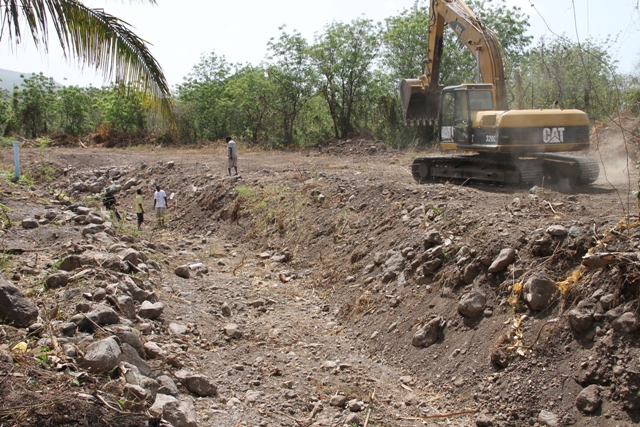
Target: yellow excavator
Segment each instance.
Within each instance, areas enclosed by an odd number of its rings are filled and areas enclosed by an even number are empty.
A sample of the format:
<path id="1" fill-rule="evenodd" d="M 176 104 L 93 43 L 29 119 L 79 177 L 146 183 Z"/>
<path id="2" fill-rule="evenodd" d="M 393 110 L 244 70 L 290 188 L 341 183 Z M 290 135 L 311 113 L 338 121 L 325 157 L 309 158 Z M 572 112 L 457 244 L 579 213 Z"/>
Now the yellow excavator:
<path id="1" fill-rule="evenodd" d="M 424 74 L 417 79 L 406 79 L 401 82 L 400 93 L 405 122 L 421 125 L 437 120 L 439 143 L 442 149 L 466 151 L 470 154 L 421 157 L 415 159 L 412 165 L 412 174 L 415 180 L 421 183 L 434 179 L 465 179 L 509 185 L 536 184 L 543 182 L 565 182 L 572 186 L 590 184 L 597 179 L 599 172 L 598 162 L 592 158 L 559 153 L 587 150 L 589 146 L 589 121 L 585 112 L 575 109 L 541 109 L 509 110 L 503 50 L 494 32 L 485 26 L 462 0 L 431 0 L 428 33 L 428 55 L 424 62 Z M 443 35 L 446 22 L 476 58 L 477 66 L 477 82 L 445 87 L 439 84 L 440 65 L 443 52 Z"/>

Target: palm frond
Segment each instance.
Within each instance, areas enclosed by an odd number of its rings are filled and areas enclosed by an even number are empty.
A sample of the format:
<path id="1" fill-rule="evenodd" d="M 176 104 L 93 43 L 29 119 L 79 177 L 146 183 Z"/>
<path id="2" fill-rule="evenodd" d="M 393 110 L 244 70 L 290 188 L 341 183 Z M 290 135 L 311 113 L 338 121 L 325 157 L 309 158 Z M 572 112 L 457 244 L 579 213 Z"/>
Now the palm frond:
<path id="1" fill-rule="evenodd" d="M 71 57 L 78 60 L 85 66 L 90 66 L 102 70 L 107 78 L 115 77 L 116 82 L 129 86 L 132 85 L 158 102 L 165 118 L 172 118 L 172 106 L 170 90 L 161 67 L 149 50 L 149 43 L 137 36 L 131 29 L 129 24 L 101 9 L 88 8 L 77 0 L 0 0 L 0 43 L 6 32 L 11 43 L 20 44 L 24 39 L 22 25 L 30 32 L 36 46 L 47 51 L 49 43 L 49 25 L 52 25 L 66 57 Z M 136 0 L 140 2 L 155 4 L 155 0 Z"/>

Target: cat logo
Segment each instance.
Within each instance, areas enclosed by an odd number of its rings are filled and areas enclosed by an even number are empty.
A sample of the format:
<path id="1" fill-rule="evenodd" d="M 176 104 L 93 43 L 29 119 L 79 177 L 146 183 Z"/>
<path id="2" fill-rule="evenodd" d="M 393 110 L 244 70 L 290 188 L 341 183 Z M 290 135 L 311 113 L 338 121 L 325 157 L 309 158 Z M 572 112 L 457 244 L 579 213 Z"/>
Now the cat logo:
<path id="1" fill-rule="evenodd" d="M 551 128 L 543 128 L 543 143 L 560 143 L 564 142 L 564 133 L 565 127 L 555 127 Z"/>
<path id="2" fill-rule="evenodd" d="M 449 24 L 450 28 L 460 37 L 462 33 L 466 30 L 465 26 L 456 21 L 450 21 Z"/>

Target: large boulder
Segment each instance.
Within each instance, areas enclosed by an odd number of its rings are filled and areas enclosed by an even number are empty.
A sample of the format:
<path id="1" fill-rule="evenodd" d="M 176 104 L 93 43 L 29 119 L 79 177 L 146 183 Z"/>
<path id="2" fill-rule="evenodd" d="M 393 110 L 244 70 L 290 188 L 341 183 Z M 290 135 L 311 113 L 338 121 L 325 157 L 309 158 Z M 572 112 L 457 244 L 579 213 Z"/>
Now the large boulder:
<path id="1" fill-rule="evenodd" d="M 458 304 L 458 312 L 462 315 L 469 318 L 474 318 L 483 314 L 486 301 L 486 296 L 478 290 L 474 288 L 469 292 L 463 295 L 460 300 Z"/>
<path id="2" fill-rule="evenodd" d="M 103 305 L 99 305 L 80 320 L 78 327 L 80 331 L 93 332 L 96 324 L 100 326 L 110 324 L 117 324 L 121 321 L 119 315 L 110 307 Z"/>
<path id="3" fill-rule="evenodd" d="M 534 275 L 526 281 L 523 287 L 524 300 L 528 303 L 532 310 L 539 311 L 546 309 L 560 293 L 556 282 L 543 275 Z"/>
<path id="4" fill-rule="evenodd" d="M 163 312 L 164 306 L 161 302 L 152 303 L 148 301 L 144 301 L 141 305 L 138 311 L 138 315 L 142 318 L 151 319 L 156 319 L 161 316 Z"/>
<path id="5" fill-rule="evenodd" d="M 26 327 L 34 323 L 38 317 L 38 310 L 35 304 L 25 296 L 21 290 L 6 280 L 4 276 L 0 274 L 0 320 L 6 324 L 10 324 L 16 327 Z"/>
<path id="6" fill-rule="evenodd" d="M 90 344 L 87 348 L 84 357 L 80 358 L 79 362 L 80 366 L 94 373 L 102 373 L 109 372 L 118 365 L 122 354 L 117 342 L 112 336 L 103 340 Z"/>
<path id="7" fill-rule="evenodd" d="M 432 319 L 415 333 L 412 339 L 412 345 L 416 347 L 428 347 L 433 344 L 437 341 L 442 327 L 444 324 L 444 320 L 440 317 L 436 317 Z"/>
<path id="8" fill-rule="evenodd" d="M 515 259 L 516 253 L 515 249 L 511 248 L 503 248 L 500 252 L 496 259 L 490 264 L 488 271 L 490 273 L 496 273 L 501 271 L 505 269 Z"/>

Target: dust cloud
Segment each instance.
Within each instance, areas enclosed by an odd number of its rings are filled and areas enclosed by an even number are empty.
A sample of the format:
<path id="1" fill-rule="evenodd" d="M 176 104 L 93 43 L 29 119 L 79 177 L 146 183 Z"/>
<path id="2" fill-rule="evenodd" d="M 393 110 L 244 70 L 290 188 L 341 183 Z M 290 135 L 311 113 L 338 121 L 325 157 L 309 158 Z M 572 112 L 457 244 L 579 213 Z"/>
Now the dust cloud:
<path id="1" fill-rule="evenodd" d="M 607 184 L 613 186 L 619 190 L 630 188 L 632 190 L 637 189 L 638 171 L 635 167 L 636 160 L 632 159 L 627 159 L 626 156 L 616 156 L 618 157 L 598 158 L 596 157 L 600 165 L 600 173 L 596 184 Z"/>
<path id="2" fill-rule="evenodd" d="M 600 172 L 599 177 L 595 184 L 612 186 L 618 190 L 632 191 L 638 189 L 638 171 L 635 167 L 638 157 L 638 152 L 637 141 L 629 134 L 624 137 L 620 128 L 611 126 L 597 129 L 591 137 L 591 149 L 589 155 L 597 160 L 600 165 Z"/>

